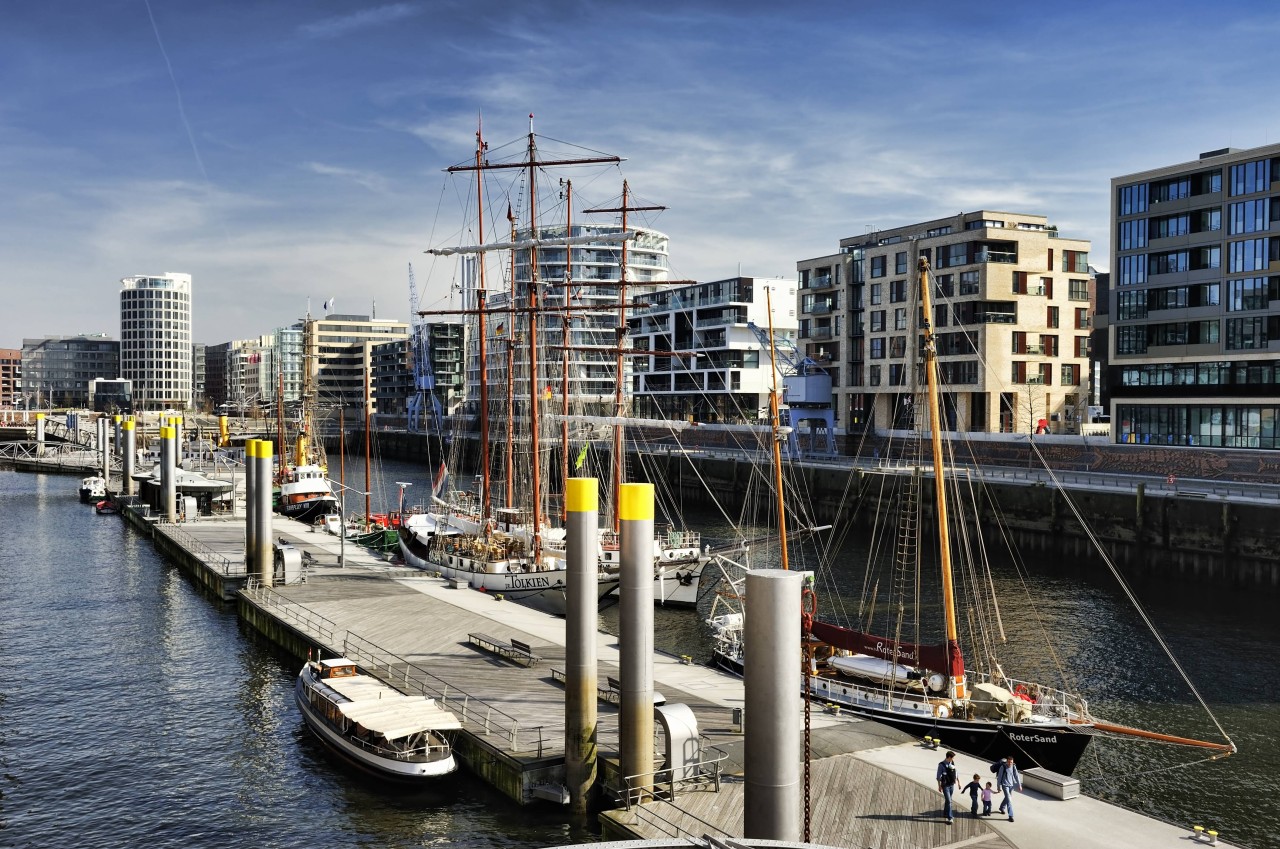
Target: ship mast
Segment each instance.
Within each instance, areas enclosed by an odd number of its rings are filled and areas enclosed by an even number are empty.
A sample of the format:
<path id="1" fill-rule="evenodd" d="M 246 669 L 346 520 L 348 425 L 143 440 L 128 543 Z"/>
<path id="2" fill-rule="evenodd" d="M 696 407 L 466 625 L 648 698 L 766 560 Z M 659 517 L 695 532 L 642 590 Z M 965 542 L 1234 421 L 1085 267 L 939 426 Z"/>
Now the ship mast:
<path id="1" fill-rule="evenodd" d="M 562 491 L 567 493 L 570 472 L 569 463 L 569 377 L 571 314 L 570 309 L 572 297 L 572 244 L 569 240 L 572 236 L 572 181 L 565 181 L 566 223 L 566 254 L 565 271 L 564 308 L 562 327 L 562 372 L 561 379 L 562 401 L 561 406 L 563 419 L 561 425 L 561 439 Z M 561 521 L 567 523 L 567 496 L 562 498 Z"/>
<path id="2" fill-rule="evenodd" d="M 537 332 L 540 317 L 538 251 L 537 241 L 539 237 L 536 202 L 536 141 L 532 126 L 533 116 L 531 112 L 528 139 L 528 162 L 530 236 L 534 242 L 529 249 L 529 263 L 530 273 L 528 297 L 529 310 L 528 329 L 529 357 L 529 402 L 532 507 L 531 562 L 534 569 L 538 568 L 541 550 L 541 493 L 539 423 L 538 349 Z"/>
<path id="3" fill-rule="evenodd" d="M 487 380 L 486 331 L 486 293 L 484 256 L 480 255 L 476 259 L 478 273 L 476 294 L 479 373 L 480 419 L 481 436 L 480 443 L 482 478 L 481 505 L 481 519 L 487 521 L 491 513 L 491 498 L 489 428 L 489 404 Z M 477 215 L 477 237 L 480 244 L 484 242 L 483 185 L 483 158 L 485 147 L 482 135 L 482 125 L 477 124 L 475 162 L 476 169 Z"/>
<path id="4" fill-rule="evenodd" d="M 950 535 L 948 521 L 946 482 L 944 475 L 939 394 L 938 386 L 936 337 L 932 325 L 933 314 L 929 278 L 929 259 L 920 256 L 918 263 L 920 294 L 921 300 L 923 343 L 922 347 L 928 391 L 928 406 L 935 488 L 936 521 L 940 551 L 941 574 L 948 654 L 949 693 L 951 698 L 966 698 L 963 666 L 958 663 L 960 656 L 956 618 L 954 585 L 952 573 Z"/>
<path id="5" fill-rule="evenodd" d="M 772 379 L 772 390 L 770 394 L 770 412 L 773 459 L 782 569 L 789 570 L 788 547 L 785 516 L 785 503 L 781 457 L 781 443 L 778 384 L 771 297 L 772 286 L 765 286 L 766 307 L 768 315 L 769 349 Z"/>

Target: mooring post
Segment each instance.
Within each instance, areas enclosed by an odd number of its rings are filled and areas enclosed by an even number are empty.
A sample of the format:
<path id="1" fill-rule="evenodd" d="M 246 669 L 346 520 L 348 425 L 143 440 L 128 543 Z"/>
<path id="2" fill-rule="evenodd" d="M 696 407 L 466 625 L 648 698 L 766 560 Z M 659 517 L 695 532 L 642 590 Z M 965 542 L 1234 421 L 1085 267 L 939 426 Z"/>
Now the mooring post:
<path id="1" fill-rule="evenodd" d="M 43 457 L 45 453 L 46 427 L 46 413 L 36 413 L 36 453 L 38 457 Z"/>
<path id="2" fill-rule="evenodd" d="M 744 668 L 746 724 L 745 759 L 744 838 L 793 842 L 800 841 L 801 701 L 796 685 L 801 679 L 801 594 L 804 578 L 802 573 L 777 569 L 749 570 L 746 579 L 745 627 L 746 649 Z"/>
<path id="3" fill-rule="evenodd" d="M 133 478 L 135 468 L 136 446 L 135 421 L 131 417 L 121 423 L 123 435 L 122 463 L 123 491 L 128 496 L 134 496 L 136 484 Z"/>
<path id="4" fill-rule="evenodd" d="M 172 523 L 177 522 L 177 496 L 174 439 L 173 427 L 164 424 L 160 428 L 161 458 L 162 507 L 167 522 Z"/>
<path id="5" fill-rule="evenodd" d="M 256 539 L 257 548 L 255 560 L 261 583 L 268 588 L 273 585 L 274 560 L 273 555 L 272 518 L 273 444 L 266 439 L 258 442 L 256 482 L 257 480 L 256 519 L 258 524 Z"/>
<path id="6" fill-rule="evenodd" d="M 245 491 L 246 515 L 245 555 L 246 573 L 252 575 L 255 570 L 257 547 L 257 488 L 257 454 L 259 440 L 251 439 L 246 442 L 244 463 L 246 474 L 246 487 Z"/>
<path id="7" fill-rule="evenodd" d="M 621 651 L 619 736 L 622 773 L 635 779 L 634 786 L 623 791 L 634 791 L 633 801 L 644 801 L 652 792 L 654 760 L 653 647 L 654 573 L 653 547 L 654 537 L 654 486 L 646 483 L 623 483 L 617 495 L 619 508 L 620 600 L 619 610 Z"/>
<path id="8" fill-rule="evenodd" d="M 598 481 L 594 478 L 569 478 L 566 487 L 567 516 L 566 521 L 567 598 L 566 621 L 566 781 L 569 791 L 571 812 L 582 814 L 588 813 L 590 792 L 597 774 L 597 656 L 596 647 L 598 604 L 597 594 L 599 566 L 598 543 Z"/>

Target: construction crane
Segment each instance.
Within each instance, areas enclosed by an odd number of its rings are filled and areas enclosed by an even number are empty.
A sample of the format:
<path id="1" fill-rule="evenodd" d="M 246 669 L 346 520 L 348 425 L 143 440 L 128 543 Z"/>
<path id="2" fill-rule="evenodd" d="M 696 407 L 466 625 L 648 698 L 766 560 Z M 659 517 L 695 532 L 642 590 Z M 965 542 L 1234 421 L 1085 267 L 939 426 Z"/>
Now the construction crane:
<path id="1" fill-rule="evenodd" d="M 782 403 L 787 405 L 785 424 L 790 427 L 787 439 L 788 452 L 793 456 L 800 456 L 798 428 L 803 421 L 810 424 L 809 441 L 810 453 L 819 456 L 834 456 L 836 452 L 834 434 L 834 413 L 831 375 L 814 360 L 801 353 L 793 340 L 776 332 L 772 340 L 768 331 L 748 320 L 748 326 L 767 354 L 771 349 L 782 365 L 783 387 Z M 825 450 L 818 449 L 815 430 L 819 427 L 825 432 Z"/>
<path id="2" fill-rule="evenodd" d="M 418 433 L 428 432 L 429 427 L 423 418 L 429 406 L 437 429 L 442 419 L 441 404 L 435 392 L 435 377 L 430 362 L 430 349 L 426 322 L 419 312 L 419 302 L 414 273 L 411 262 L 408 267 L 411 313 L 411 334 L 410 338 L 413 380 L 413 392 L 407 400 L 407 431 Z"/>

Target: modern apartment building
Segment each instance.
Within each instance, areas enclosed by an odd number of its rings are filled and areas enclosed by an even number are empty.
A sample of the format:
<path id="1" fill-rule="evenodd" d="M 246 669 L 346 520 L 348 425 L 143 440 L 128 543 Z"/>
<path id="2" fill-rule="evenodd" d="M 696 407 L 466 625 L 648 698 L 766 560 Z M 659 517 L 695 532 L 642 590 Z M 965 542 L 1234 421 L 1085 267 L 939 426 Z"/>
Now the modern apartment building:
<path id="1" fill-rule="evenodd" d="M 766 289 L 770 289 L 775 340 L 794 340 L 797 327 L 795 279 L 738 277 L 638 296 L 647 306 L 638 306 L 628 315 L 629 335 L 635 349 L 656 355 L 629 358 L 634 362 L 631 389 L 633 415 L 648 418 L 687 419 L 719 423 L 757 423 L 767 406 L 773 383 L 769 350 L 749 325 L 754 324 L 767 335 L 769 324 Z M 680 356 L 663 355 L 659 352 L 686 352 Z"/>
<path id="2" fill-rule="evenodd" d="M 408 339 L 409 327 L 403 322 L 360 315 L 331 314 L 323 318 L 306 318 L 296 328 L 302 332 L 303 370 L 309 370 L 312 391 L 316 393 L 316 402 L 320 408 L 331 408 L 341 405 L 352 415 L 361 415 L 366 403 L 366 378 L 372 371 L 372 345 Z M 371 397 L 367 403 L 372 407 Z"/>
<path id="3" fill-rule="evenodd" d="M 22 390 L 21 349 L 0 349 L 0 409 L 16 409 L 21 407 L 23 399 Z"/>
<path id="4" fill-rule="evenodd" d="M 1112 179 L 1111 359 L 1109 373 L 1112 432 L 1119 442 L 1280 449 L 1280 359 L 1275 355 L 1280 346 L 1280 144 L 1243 150 L 1223 149 L 1201 154 L 1196 160 Z"/>
<path id="5" fill-rule="evenodd" d="M 915 394 L 919 386 L 921 306 L 916 260 L 927 257 L 932 269 L 933 326 L 938 336 L 939 371 L 942 385 L 943 426 L 949 430 L 997 432 L 1075 432 L 1088 401 L 1089 339 L 1091 319 L 1089 241 L 1063 238 L 1043 215 L 981 210 L 840 240 L 840 253 L 799 262 L 800 349 L 820 364 L 827 362 L 837 400 L 837 424 L 849 432 L 870 428 L 910 428 L 915 426 Z"/>
<path id="6" fill-rule="evenodd" d="M 24 405 L 29 404 L 30 408 L 87 408 L 90 402 L 89 383 L 96 378 L 113 379 L 119 376 L 121 343 L 102 334 L 75 335 L 24 339 L 21 357 L 21 366 L 23 378 Z"/>
<path id="7" fill-rule="evenodd" d="M 189 274 L 167 273 L 162 275 L 127 277 L 121 280 L 120 301 L 121 338 L 120 347 L 120 377 L 132 382 L 134 402 L 138 409 L 153 409 L 161 407 L 189 409 L 193 402 L 193 355 L 191 331 L 192 301 L 192 280 Z"/>

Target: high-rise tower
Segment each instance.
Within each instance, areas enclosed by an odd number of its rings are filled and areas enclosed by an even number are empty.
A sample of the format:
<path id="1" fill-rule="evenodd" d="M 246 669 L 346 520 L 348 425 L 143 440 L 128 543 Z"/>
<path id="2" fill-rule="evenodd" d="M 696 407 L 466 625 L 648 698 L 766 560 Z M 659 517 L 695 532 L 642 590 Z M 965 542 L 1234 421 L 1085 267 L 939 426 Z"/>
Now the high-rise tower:
<path id="1" fill-rule="evenodd" d="M 121 377 L 131 381 L 135 408 L 150 409 L 166 406 L 187 410 L 192 402 L 191 275 L 181 273 L 166 273 L 162 275 L 126 277 L 121 280 L 121 340 L 120 363 Z"/>

